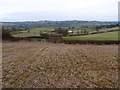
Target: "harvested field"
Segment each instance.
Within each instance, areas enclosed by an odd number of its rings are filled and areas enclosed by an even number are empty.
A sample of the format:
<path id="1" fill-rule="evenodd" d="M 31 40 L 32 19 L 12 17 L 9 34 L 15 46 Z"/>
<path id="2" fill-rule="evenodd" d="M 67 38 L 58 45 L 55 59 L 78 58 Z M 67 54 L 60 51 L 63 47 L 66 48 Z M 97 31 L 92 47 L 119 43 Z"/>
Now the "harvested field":
<path id="1" fill-rule="evenodd" d="M 4 42 L 3 45 L 3 57 L 2 61 L 3 77 L 3 87 L 8 88 L 21 88 L 19 87 L 28 88 L 36 88 L 34 87 L 41 88 L 93 88 L 97 87 L 102 88 L 114 88 L 118 87 L 118 46 L 116 45 L 76 45 L 60 44 L 56 44 L 37 42 Z"/>

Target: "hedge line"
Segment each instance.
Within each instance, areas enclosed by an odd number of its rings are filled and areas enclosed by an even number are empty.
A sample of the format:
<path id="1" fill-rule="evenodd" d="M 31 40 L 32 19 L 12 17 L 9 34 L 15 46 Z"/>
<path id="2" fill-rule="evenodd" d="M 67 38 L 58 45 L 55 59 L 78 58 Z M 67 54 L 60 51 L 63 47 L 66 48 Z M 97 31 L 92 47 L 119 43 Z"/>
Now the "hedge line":
<path id="1" fill-rule="evenodd" d="M 96 44 L 100 45 L 103 44 L 120 44 L 120 40 L 64 40 L 63 42 L 66 44 Z"/>
<path id="2" fill-rule="evenodd" d="M 86 34 L 78 34 L 80 35 L 76 34 L 70 35 L 68 36 L 81 36 L 85 35 L 98 34 L 102 33 L 111 32 L 120 31 L 120 30 L 117 29 L 115 30 L 104 31 L 94 32 Z"/>
<path id="3" fill-rule="evenodd" d="M 59 43 L 72 44 L 99 44 L 97 45 L 106 44 L 120 44 L 120 40 L 62 40 L 61 42 L 57 42 Z M 14 41 L 18 41 L 22 40 L 31 41 L 34 39 L 38 40 L 36 41 L 41 41 L 41 38 L 39 37 L 40 38 L 36 37 L 27 37 L 21 38 L 23 37 L 20 37 L 16 38 L 12 38 L 9 40 Z M 48 39 L 47 41 L 49 41 Z"/>

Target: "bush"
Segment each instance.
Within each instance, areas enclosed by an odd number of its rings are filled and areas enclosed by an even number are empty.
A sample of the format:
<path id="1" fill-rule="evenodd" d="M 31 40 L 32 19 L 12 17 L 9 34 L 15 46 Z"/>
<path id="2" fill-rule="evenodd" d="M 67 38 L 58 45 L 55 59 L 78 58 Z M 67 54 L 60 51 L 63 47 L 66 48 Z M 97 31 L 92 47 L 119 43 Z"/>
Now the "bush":
<path id="1" fill-rule="evenodd" d="M 2 32 L 2 39 L 8 39 L 8 40 L 13 38 L 9 31 L 9 29 L 4 29 L 3 27 Z"/>
<path id="2" fill-rule="evenodd" d="M 49 39 L 49 34 L 45 33 L 41 33 L 43 34 L 40 34 L 43 40 L 44 39 Z"/>
<path id="3" fill-rule="evenodd" d="M 56 28 L 55 31 L 57 34 L 62 34 L 62 36 L 67 36 L 68 34 L 68 30 L 60 27 L 58 28 Z"/>

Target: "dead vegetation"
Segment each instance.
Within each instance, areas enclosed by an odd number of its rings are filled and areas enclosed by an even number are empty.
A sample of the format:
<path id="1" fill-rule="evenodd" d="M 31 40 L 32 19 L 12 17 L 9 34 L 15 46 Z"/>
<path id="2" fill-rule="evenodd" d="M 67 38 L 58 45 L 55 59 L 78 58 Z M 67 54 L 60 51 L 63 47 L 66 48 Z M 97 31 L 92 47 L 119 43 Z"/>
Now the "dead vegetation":
<path id="1" fill-rule="evenodd" d="M 41 88 L 93 88 L 97 87 L 102 88 L 114 88 L 118 87 L 118 46 L 116 45 L 73 45 L 59 44 L 55 44 L 36 42 L 4 42 L 3 45 L 2 70 L 3 68 L 3 87 L 8 88 L 21 88 L 19 87 L 28 88 L 36 88 L 34 87 Z"/>

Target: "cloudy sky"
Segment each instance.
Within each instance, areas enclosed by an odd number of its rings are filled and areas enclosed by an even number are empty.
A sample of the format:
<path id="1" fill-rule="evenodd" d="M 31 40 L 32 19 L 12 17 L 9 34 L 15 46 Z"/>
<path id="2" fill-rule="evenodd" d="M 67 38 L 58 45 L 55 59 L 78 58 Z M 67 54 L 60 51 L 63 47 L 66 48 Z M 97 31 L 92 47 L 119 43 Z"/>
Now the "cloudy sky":
<path id="1" fill-rule="evenodd" d="M 3 21 L 31 21 L 48 20 L 87 20 L 92 21 L 90 20 L 105 21 L 117 21 L 118 17 L 118 4 L 119 0 L 0 0 L 0 20 Z"/>

